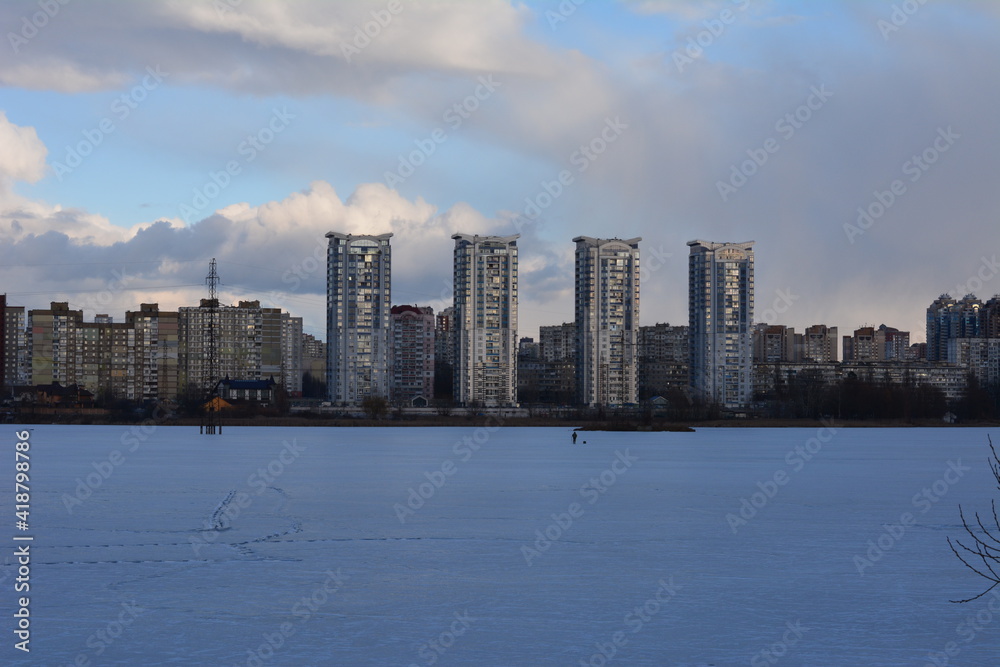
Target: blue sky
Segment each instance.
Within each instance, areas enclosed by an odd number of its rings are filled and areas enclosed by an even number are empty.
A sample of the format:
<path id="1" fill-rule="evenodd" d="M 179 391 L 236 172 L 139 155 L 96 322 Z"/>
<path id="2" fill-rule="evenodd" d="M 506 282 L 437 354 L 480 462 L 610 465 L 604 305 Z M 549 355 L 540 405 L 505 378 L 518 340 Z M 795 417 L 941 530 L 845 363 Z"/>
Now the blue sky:
<path id="1" fill-rule="evenodd" d="M 615 2 L 366 2 L 181 0 L 69 2 L 41 24 L 39 3 L 17 0 L 0 5 L 0 225 L 0 289 L 16 304 L 42 308 L 52 299 L 116 316 L 154 299 L 169 308 L 197 303 L 208 259 L 218 257 L 225 299 L 257 298 L 305 317 L 307 331 L 323 336 L 324 275 L 310 259 L 326 231 L 394 233 L 394 302 L 446 306 L 453 232 L 513 234 L 513 220 L 566 170 L 573 178 L 531 224 L 521 227 L 521 334 L 535 336 L 538 326 L 572 319 L 572 242 L 574 235 L 643 237 L 644 258 L 665 257 L 642 285 L 642 324 L 687 321 L 686 240 L 757 241 L 757 318 L 798 327 L 824 322 L 848 331 L 865 324 L 898 326 L 923 339 L 923 310 L 941 292 L 975 291 L 984 300 L 1000 290 L 994 257 L 1000 238 L 995 190 L 998 11 L 990 2 L 823 2 L 638 0 Z M 871 210 L 895 180 L 906 188 L 867 228 L 858 228 L 859 210 Z M 904 171 L 911 158 L 926 151 L 936 160 L 915 181 Z M 422 163 L 403 179 L 385 178 L 413 156 Z M 376 35 L 351 54 L 344 50 L 366 26 Z M 80 144 L 88 154 L 70 171 L 63 167 Z M 581 163 L 579 148 L 592 143 L 602 152 Z M 122 266 L 130 269 L 124 286 L 112 278 Z M 772 306 L 790 292 L 795 298 L 779 312 Z M 804 117 L 790 133 L 786 113 Z"/>

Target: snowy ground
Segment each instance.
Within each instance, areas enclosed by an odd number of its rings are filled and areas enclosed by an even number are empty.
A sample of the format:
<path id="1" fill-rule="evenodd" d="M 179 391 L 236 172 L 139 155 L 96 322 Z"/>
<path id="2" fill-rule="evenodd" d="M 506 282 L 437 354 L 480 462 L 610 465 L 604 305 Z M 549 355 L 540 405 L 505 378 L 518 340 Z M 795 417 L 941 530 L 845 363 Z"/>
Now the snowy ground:
<path id="1" fill-rule="evenodd" d="M 986 511 L 997 492 L 987 465 L 986 429 L 706 429 L 693 433 L 586 433 L 572 446 L 569 428 L 501 428 L 492 432 L 472 424 L 468 428 L 304 429 L 227 428 L 222 436 L 201 436 L 191 427 L 157 427 L 148 435 L 123 427 L 36 426 L 32 432 L 32 493 L 31 654 L 13 649 L 14 579 L 13 425 L 0 432 L 0 504 L 10 518 L 0 551 L 0 607 L 4 620 L 0 665 L 598 665 L 609 664 L 702 666 L 761 665 L 997 665 L 1000 653 L 1000 602 L 987 597 L 963 606 L 947 602 L 983 591 L 984 582 L 962 568 L 947 547 L 945 536 L 961 536 L 957 505 Z M 226 530 L 209 531 L 212 514 L 231 491 L 237 492 L 220 514 Z M 739 524 L 742 498 L 759 505 L 754 516 Z"/>

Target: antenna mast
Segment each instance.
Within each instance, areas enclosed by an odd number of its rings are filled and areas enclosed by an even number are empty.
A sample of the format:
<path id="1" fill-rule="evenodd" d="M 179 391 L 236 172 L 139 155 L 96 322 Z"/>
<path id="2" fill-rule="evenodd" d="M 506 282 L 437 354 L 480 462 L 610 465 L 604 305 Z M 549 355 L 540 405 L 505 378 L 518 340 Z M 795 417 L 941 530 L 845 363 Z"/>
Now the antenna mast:
<path id="1" fill-rule="evenodd" d="M 207 342 L 205 353 L 206 357 L 207 367 L 202 373 L 206 380 L 205 390 L 207 405 L 204 423 L 201 431 L 208 434 L 221 433 L 222 429 L 218 419 L 218 406 L 213 399 L 218 396 L 217 388 L 218 383 L 217 330 L 219 311 L 217 288 L 219 281 L 216 259 L 210 261 L 210 271 L 205 281 L 209 288 L 209 296 L 207 312 L 208 320 L 206 328 Z"/>

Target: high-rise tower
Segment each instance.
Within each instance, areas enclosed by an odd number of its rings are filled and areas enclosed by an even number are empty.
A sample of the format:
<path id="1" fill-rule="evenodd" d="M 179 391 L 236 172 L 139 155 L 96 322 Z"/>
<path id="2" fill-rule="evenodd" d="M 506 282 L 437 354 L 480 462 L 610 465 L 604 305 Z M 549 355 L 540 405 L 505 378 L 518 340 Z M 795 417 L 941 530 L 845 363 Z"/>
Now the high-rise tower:
<path id="1" fill-rule="evenodd" d="M 454 264 L 455 372 L 454 395 L 459 404 L 477 403 L 488 406 L 507 406 L 516 404 L 517 318 L 517 235 L 504 237 L 455 234 Z"/>
<path id="2" fill-rule="evenodd" d="M 689 242 L 689 326 L 691 383 L 696 395 L 726 409 L 745 409 L 752 399 L 752 332 L 754 297 L 754 269 L 753 242 L 733 243 L 718 243 L 696 240 Z"/>
<path id="3" fill-rule="evenodd" d="M 602 239 L 580 236 L 573 239 L 575 244 L 576 383 L 579 402 L 588 406 L 619 405 L 637 402 L 637 334 L 639 326 L 639 238 L 626 239 Z"/>
<path id="4" fill-rule="evenodd" d="M 390 385 L 389 362 L 391 351 L 391 270 L 390 233 L 378 235 L 354 235 L 331 232 L 325 235 L 329 239 L 327 274 L 327 381 L 329 398 L 333 403 L 357 405 L 369 396 L 388 398 Z"/>

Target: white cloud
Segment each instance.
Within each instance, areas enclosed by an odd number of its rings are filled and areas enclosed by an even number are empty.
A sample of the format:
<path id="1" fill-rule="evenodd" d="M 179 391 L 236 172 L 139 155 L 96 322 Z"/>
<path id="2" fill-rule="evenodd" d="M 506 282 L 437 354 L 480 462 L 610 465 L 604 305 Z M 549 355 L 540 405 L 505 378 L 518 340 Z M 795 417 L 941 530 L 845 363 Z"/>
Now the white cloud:
<path id="1" fill-rule="evenodd" d="M 4 189 L 2 183 L 15 180 L 33 183 L 41 179 L 45 173 L 47 149 L 38 137 L 35 128 L 18 126 L 9 121 L 4 111 L 0 109 L 0 190 Z"/>
<path id="2" fill-rule="evenodd" d="M 66 59 L 57 59 L 45 58 L 35 62 L 23 62 L 12 66 L 0 67 L 0 85 L 33 90 L 49 90 L 66 93 L 90 92 L 118 87 L 127 81 L 127 77 L 119 72 L 113 70 L 105 71 L 92 67 L 86 67 Z"/>
<path id="3" fill-rule="evenodd" d="M 727 8 L 735 10 L 746 9 L 751 3 L 760 5 L 762 0 L 622 0 L 624 4 L 639 14 L 665 14 L 681 20 L 693 21 L 717 15 L 721 11 Z"/>

